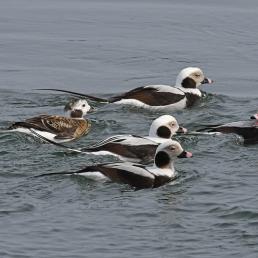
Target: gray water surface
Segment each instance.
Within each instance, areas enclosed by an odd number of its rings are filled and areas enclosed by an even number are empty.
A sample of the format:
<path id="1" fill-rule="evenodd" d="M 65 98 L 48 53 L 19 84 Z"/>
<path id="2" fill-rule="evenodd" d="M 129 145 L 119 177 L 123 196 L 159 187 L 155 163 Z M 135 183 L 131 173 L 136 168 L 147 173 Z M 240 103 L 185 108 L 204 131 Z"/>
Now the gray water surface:
<path id="1" fill-rule="evenodd" d="M 201 103 L 192 109 L 172 113 L 180 123 L 192 131 L 202 124 L 213 124 L 244 120 L 257 111 L 258 93 L 257 57 L 258 51 L 258 4 L 255 0 L 239 1 L 124 1 L 12 0 L 0 1 L 0 128 L 7 127 L 13 121 L 21 120 L 41 113 L 63 114 L 63 106 L 69 99 L 69 95 L 35 91 L 34 88 L 62 88 L 103 96 L 124 91 L 146 84 L 173 84 L 178 72 L 185 66 L 200 66 L 207 76 L 215 80 L 214 84 L 203 88 L 208 94 Z M 110 161 L 110 157 L 68 154 L 54 146 L 34 143 L 12 135 L 0 134 L 0 257 L 16 258 L 41 257 L 142 257 L 258 257 L 258 214 L 257 145 L 246 146 L 234 135 L 186 137 L 178 138 L 186 150 L 193 152 L 194 158 L 185 160 L 178 160 L 176 167 L 179 177 L 175 182 L 156 189 L 136 191 L 127 186 L 113 183 L 94 182 L 81 177 L 58 176 L 38 178 L 32 177 L 42 173 L 75 170 L 87 164 Z M 146 136 L 151 121 L 161 114 L 126 107 L 98 105 L 99 111 L 89 116 L 93 121 L 92 131 L 85 137 L 69 146 L 80 147 L 113 134 L 132 133 Z"/>

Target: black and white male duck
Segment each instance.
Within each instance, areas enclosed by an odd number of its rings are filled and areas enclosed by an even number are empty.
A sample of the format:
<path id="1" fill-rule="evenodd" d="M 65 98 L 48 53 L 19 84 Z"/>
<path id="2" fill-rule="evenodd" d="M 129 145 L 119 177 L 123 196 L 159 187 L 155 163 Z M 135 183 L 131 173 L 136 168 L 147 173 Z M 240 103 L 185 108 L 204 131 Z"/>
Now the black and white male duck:
<path id="1" fill-rule="evenodd" d="M 35 133 L 43 137 L 56 143 L 68 142 L 74 140 L 78 139 L 89 132 L 91 125 L 90 121 L 83 118 L 91 109 L 91 108 L 85 99 L 78 99 L 70 102 L 65 106 L 65 111 L 69 113 L 69 117 L 53 115 L 41 115 L 27 119 L 25 121 L 13 123 L 5 132 L 16 132 L 26 134 L 31 136 L 35 136 Z"/>
<path id="2" fill-rule="evenodd" d="M 94 101 L 109 103 L 120 104 L 135 106 L 144 108 L 149 109 L 155 111 L 171 111 L 184 109 L 184 108 L 193 106 L 196 102 L 198 100 L 202 97 L 202 93 L 199 88 L 203 84 L 209 84 L 213 82 L 212 80 L 204 76 L 203 72 L 200 68 L 194 67 L 187 67 L 180 71 L 177 77 L 175 86 L 165 85 L 151 85 L 139 87 L 132 90 L 128 92 L 105 99 L 92 96 L 85 94 L 69 91 L 57 89 L 39 89 L 42 90 L 50 90 L 64 92 L 69 93 L 90 99 Z"/>
<path id="3" fill-rule="evenodd" d="M 257 143 L 258 141 L 258 113 L 250 117 L 250 120 L 234 122 L 221 125 L 212 126 L 212 125 L 199 130 L 199 132 L 203 131 L 210 132 L 216 132 L 224 134 L 228 134 L 231 133 L 236 134 L 240 136 L 244 139 L 244 143 L 252 144 L 253 143 Z"/>
<path id="4" fill-rule="evenodd" d="M 177 120 L 173 116 L 169 115 L 162 115 L 153 121 L 150 127 L 149 136 L 123 135 L 117 135 L 107 138 L 87 147 L 80 149 L 73 149 L 68 147 L 64 145 L 56 144 L 50 141 L 47 141 L 61 147 L 65 148 L 71 151 L 79 153 L 89 153 L 97 155 L 112 155 L 117 157 L 122 160 L 126 161 L 147 163 L 152 162 L 157 148 L 159 144 L 164 142 L 171 138 L 174 135 L 178 133 L 186 133 L 187 129 L 179 126 Z"/>
<path id="5" fill-rule="evenodd" d="M 176 178 L 176 173 L 174 163 L 177 158 L 192 158 L 192 153 L 183 150 L 182 146 L 177 141 L 171 140 L 167 140 L 167 141 L 159 145 L 156 151 L 154 162 L 153 166 L 144 166 L 144 165 L 126 162 L 108 163 L 92 165 L 93 166 L 87 166 L 80 170 L 72 172 L 51 173 L 39 175 L 41 176 L 62 175 L 78 175 L 85 176 L 89 178 L 97 180 L 100 179 L 110 180 L 114 182 L 120 183 L 127 184 L 138 189 L 149 188 L 154 188 L 159 187 L 171 181 Z"/>

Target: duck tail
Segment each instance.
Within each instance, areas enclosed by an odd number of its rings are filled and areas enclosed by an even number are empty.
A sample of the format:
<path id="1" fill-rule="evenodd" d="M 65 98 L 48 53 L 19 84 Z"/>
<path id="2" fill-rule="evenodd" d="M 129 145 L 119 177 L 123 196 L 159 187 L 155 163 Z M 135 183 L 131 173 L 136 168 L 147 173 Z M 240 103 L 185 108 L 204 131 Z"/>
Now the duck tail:
<path id="1" fill-rule="evenodd" d="M 96 168 L 96 166 L 86 166 L 86 167 L 80 170 L 74 171 L 60 172 L 56 172 L 46 173 L 35 176 L 33 177 L 41 177 L 48 176 L 52 176 L 57 175 L 55 176 L 64 175 L 79 175 L 80 173 L 84 173 L 88 172 L 97 171 Z"/>
<path id="2" fill-rule="evenodd" d="M 71 148 L 63 144 L 59 143 L 58 143 L 47 138 L 37 133 L 35 130 L 31 129 L 30 130 L 34 135 L 42 140 L 51 144 L 59 147 L 70 151 L 72 152 L 81 153 L 86 153 L 78 149 Z"/>
<path id="3" fill-rule="evenodd" d="M 51 91 L 62 92 L 71 94 L 75 96 L 83 97 L 96 102 L 104 103 L 108 103 L 110 102 L 109 99 L 101 98 L 93 96 L 87 94 L 79 93 L 71 91 L 58 89 L 37 89 L 35 90 Z"/>
<path id="4" fill-rule="evenodd" d="M 6 128 L 8 129 L 4 128 L 0 128 L 0 134 L 7 134 L 9 133 L 14 129 L 10 128 Z"/>
<path id="5" fill-rule="evenodd" d="M 216 130 L 220 125 L 221 127 L 221 124 L 217 124 L 215 125 L 203 125 L 204 127 L 197 130 L 195 131 L 198 132 L 216 132 Z"/>

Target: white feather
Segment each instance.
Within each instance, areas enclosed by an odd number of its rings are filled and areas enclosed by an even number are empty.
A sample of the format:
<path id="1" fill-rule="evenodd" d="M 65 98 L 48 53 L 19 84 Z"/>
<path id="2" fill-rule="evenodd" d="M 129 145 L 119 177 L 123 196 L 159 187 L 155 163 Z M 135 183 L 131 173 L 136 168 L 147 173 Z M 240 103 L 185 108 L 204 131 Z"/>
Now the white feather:
<path id="1" fill-rule="evenodd" d="M 133 166 L 133 163 L 125 162 L 123 163 L 115 163 L 106 165 L 106 167 L 115 168 L 123 170 L 125 170 L 134 174 L 149 178 L 154 179 L 154 177 L 147 169 L 139 167 L 140 166 Z M 138 165 L 137 163 L 136 165 Z"/>
<path id="2" fill-rule="evenodd" d="M 181 100 L 173 104 L 161 106 L 153 106 L 145 104 L 142 102 L 138 100 L 132 99 L 123 99 L 113 103 L 116 104 L 120 104 L 134 106 L 139 107 L 150 110 L 155 111 L 174 111 L 184 109 L 186 106 L 186 98 L 184 98 Z"/>
<path id="3" fill-rule="evenodd" d="M 107 181 L 105 180 L 109 181 L 110 181 L 109 178 L 108 178 L 100 172 L 83 172 L 85 173 L 80 173 L 77 175 L 83 176 L 89 179 L 97 181 L 104 181 L 102 180 Z"/>
<path id="4" fill-rule="evenodd" d="M 168 85 L 149 85 L 144 87 L 145 88 L 153 88 L 157 89 L 158 92 L 167 92 L 178 95 L 182 95 L 183 97 L 184 93 L 183 91 L 182 93 L 182 90 L 176 87 L 175 87 Z"/>
<path id="5" fill-rule="evenodd" d="M 67 142 L 71 141 L 71 138 L 67 139 L 59 139 L 61 140 L 55 139 L 55 137 L 56 135 L 45 131 L 41 131 L 34 129 L 29 129 L 21 127 L 18 128 L 9 130 L 9 132 L 16 132 L 29 135 L 30 136 L 37 137 L 33 132 L 33 131 L 40 135 L 41 136 L 55 142 L 60 143 Z"/>

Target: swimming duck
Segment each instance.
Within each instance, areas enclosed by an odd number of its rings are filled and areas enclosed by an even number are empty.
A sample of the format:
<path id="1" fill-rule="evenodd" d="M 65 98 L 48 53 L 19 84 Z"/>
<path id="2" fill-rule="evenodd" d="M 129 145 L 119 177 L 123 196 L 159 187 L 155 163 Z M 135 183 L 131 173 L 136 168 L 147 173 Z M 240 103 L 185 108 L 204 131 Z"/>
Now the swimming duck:
<path id="1" fill-rule="evenodd" d="M 225 124 L 212 126 L 212 125 L 199 130 L 200 131 L 212 132 L 216 132 L 224 134 L 228 134 L 231 133 L 236 134 L 244 138 L 244 143 L 257 143 L 258 141 L 258 113 L 250 117 L 250 120 L 234 122 Z"/>
<path id="2" fill-rule="evenodd" d="M 127 184 L 138 189 L 149 188 L 154 188 L 159 187 L 167 183 L 176 178 L 176 173 L 174 163 L 177 158 L 192 158 L 192 153 L 183 150 L 182 146 L 176 141 L 172 140 L 168 140 L 159 145 L 156 151 L 154 162 L 152 166 L 144 166 L 144 165 L 126 162 L 106 163 L 87 166 L 80 170 L 72 172 L 51 173 L 39 175 L 41 176 L 62 175 L 79 175 L 88 177 L 92 179 L 108 179 L 114 182 L 120 183 Z"/>
<path id="3" fill-rule="evenodd" d="M 39 135 L 45 138 L 57 143 L 68 142 L 73 140 L 78 139 L 89 132 L 91 125 L 90 121 L 83 118 L 91 109 L 91 108 L 85 99 L 78 99 L 68 103 L 65 107 L 65 111 L 69 113 L 69 117 L 60 116 L 54 115 L 41 115 L 27 119 L 25 121 L 13 123 L 7 130 L 9 132 L 16 132 L 23 133 L 28 135 L 35 136 L 35 132 Z"/>
<path id="4" fill-rule="evenodd" d="M 55 89 L 39 89 L 42 90 L 50 90 L 69 93 L 80 96 L 88 98 L 94 101 L 109 103 L 120 104 L 135 106 L 144 108 L 156 111 L 170 111 L 179 110 L 183 109 L 187 107 L 191 107 L 202 97 L 202 93 L 199 88 L 203 84 L 209 84 L 213 82 L 212 80 L 204 76 L 203 72 L 200 68 L 194 67 L 188 67 L 181 70 L 177 77 L 175 86 L 163 85 L 150 85 L 136 88 L 128 92 L 105 99 L 92 96 L 86 94 L 78 93 L 70 91 Z"/>
<path id="5" fill-rule="evenodd" d="M 89 153 L 97 155 L 112 155 L 117 157 L 125 161 L 137 162 L 148 163 L 152 161 L 154 157 L 157 148 L 159 144 L 165 142 L 177 133 L 186 133 L 187 129 L 179 126 L 177 120 L 173 116 L 169 115 L 162 115 L 153 121 L 150 127 L 148 136 L 126 135 L 117 135 L 107 138 L 87 147 L 82 148 L 78 150 L 76 149 L 72 149 L 64 145 L 57 145 L 67 149 L 74 152 L 85 153 Z"/>

